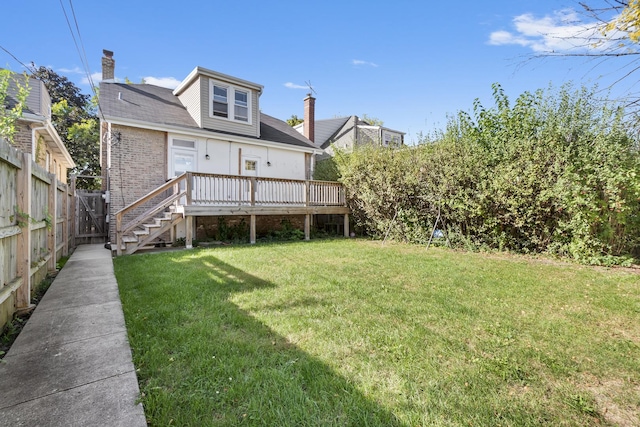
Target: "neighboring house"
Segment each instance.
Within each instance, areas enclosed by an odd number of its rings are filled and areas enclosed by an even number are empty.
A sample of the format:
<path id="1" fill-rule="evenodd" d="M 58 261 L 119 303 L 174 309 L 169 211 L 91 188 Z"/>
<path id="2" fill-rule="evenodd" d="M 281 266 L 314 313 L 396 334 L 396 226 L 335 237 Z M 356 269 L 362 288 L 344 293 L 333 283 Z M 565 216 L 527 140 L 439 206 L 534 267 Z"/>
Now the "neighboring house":
<path id="1" fill-rule="evenodd" d="M 135 232 L 134 216 L 142 217 L 145 208 L 132 203 L 151 192 L 157 201 L 171 188 L 167 181 L 188 172 L 189 176 L 173 186 L 187 191 L 181 196 L 174 194 L 175 210 L 188 219 L 184 224 L 177 217 L 171 228 L 171 239 L 185 235 L 188 247 L 196 233 L 201 238 L 212 222 L 204 217 L 219 216 L 247 216 L 251 226 L 251 240 L 255 241 L 255 215 L 302 215 L 308 229 L 309 216 L 318 210 L 310 210 L 309 188 L 314 155 L 322 153 L 309 140 L 282 121 L 261 112 L 259 103 L 263 89 L 261 85 L 198 66 L 173 90 L 147 84 L 123 84 L 115 82 L 113 52 L 103 51 L 103 80 L 100 85 L 101 133 L 101 154 L 110 215 L 110 238 L 113 243 L 138 239 L 125 251 L 133 252 L 144 244 L 152 243 L 168 226 L 149 233 L 144 239 L 125 236 L 129 230 Z M 300 200 L 296 189 L 302 189 L 303 196 L 307 184 L 307 199 Z M 335 213 L 346 213 L 343 200 Z M 279 210 L 278 205 L 289 205 L 288 210 Z"/>
<path id="2" fill-rule="evenodd" d="M 311 139 L 316 147 L 321 148 L 324 153 L 320 158 L 334 155 L 334 147 L 350 152 L 355 146 L 362 145 L 399 146 L 403 145 L 405 133 L 378 125 L 372 125 L 355 115 L 351 116 L 320 120 L 315 120 L 314 116 L 315 106 L 315 99 L 309 95 L 305 100 L 305 111 L 304 122 L 293 127 L 302 134 L 312 133 Z M 312 123 L 311 130 L 307 123 Z"/>
<path id="3" fill-rule="evenodd" d="M 57 132 L 53 126 L 51 119 L 51 99 L 43 82 L 33 77 L 26 77 L 20 74 L 15 74 L 15 79 L 10 79 L 7 101 L 9 108 L 16 104 L 15 95 L 17 91 L 16 79 L 23 84 L 27 83 L 29 91 L 22 117 L 16 123 L 16 133 L 14 137 L 14 146 L 20 150 L 31 154 L 34 161 L 50 173 L 54 173 L 60 182 L 67 183 L 67 170 L 76 166 Z"/>

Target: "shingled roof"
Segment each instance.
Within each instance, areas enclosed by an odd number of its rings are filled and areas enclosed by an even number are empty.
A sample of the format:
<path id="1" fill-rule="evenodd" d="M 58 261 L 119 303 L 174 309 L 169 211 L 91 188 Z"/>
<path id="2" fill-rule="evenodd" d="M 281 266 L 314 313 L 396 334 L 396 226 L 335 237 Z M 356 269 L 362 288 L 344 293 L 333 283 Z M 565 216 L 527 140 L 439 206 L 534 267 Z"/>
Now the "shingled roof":
<path id="1" fill-rule="evenodd" d="M 161 87 L 148 84 L 133 84 L 109 83 L 101 82 L 100 87 L 100 107 L 103 115 L 108 119 L 118 119 L 182 128 L 188 130 L 240 136 L 246 138 L 295 146 L 305 148 L 316 148 L 309 140 L 292 128 L 285 122 L 260 112 L 260 134 L 259 138 L 211 129 L 200 128 L 185 107 L 171 89 Z"/>

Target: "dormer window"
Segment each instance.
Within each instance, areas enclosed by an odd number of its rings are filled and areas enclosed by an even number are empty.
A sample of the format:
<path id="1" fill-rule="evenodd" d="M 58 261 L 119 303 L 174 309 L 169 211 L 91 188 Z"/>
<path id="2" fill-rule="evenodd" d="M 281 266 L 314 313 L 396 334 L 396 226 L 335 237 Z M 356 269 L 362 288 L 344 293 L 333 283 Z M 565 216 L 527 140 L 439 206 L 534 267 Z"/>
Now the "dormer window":
<path id="1" fill-rule="evenodd" d="M 213 85 L 213 115 L 220 117 L 228 118 L 228 98 L 227 94 L 228 90 L 226 87 L 219 86 L 217 85 Z"/>
<path id="2" fill-rule="evenodd" d="M 235 119 L 241 121 L 248 122 L 248 99 L 249 95 L 247 91 L 236 90 L 235 93 L 235 112 L 234 110 Z"/>
<path id="3" fill-rule="evenodd" d="M 250 91 L 235 87 L 231 85 L 219 83 L 211 80 L 210 88 L 211 98 L 211 117 L 219 118 L 239 122 L 250 124 L 251 120 L 251 95 Z"/>

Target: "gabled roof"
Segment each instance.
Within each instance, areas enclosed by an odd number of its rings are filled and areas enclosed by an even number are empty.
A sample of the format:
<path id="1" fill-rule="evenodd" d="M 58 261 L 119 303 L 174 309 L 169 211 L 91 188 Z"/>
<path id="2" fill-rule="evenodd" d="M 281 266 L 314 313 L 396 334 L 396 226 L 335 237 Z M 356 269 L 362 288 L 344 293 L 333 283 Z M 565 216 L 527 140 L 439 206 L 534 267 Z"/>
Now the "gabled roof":
<path id="1" fill-rule="evenodd" d="M 260 138 L 220 131 L 215 129 L 200 128 L 185 107 L 171 89 L 164 88 L 148 84 L 129 84 L 100 82 L 100 106 L 106 121 L 120 120 L 125 122 L 142 123 L 153 126 L 177 128 L 186 131 L 192 131 L 219 134 L 233 135 L 247 139 L 253 139 L 257 141 L 273 142 L 308 149 L 316 148 L 309 140 L 282 121 L 260 112 Z"/>

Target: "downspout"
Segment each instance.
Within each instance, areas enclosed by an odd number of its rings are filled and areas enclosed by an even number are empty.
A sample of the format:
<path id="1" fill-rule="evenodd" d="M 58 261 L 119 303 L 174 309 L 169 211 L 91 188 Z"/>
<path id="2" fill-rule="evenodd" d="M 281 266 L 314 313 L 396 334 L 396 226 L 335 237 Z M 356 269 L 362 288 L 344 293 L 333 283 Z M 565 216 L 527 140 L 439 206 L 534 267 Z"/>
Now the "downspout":
<path id="1" fill-rule="evenodd" d="M 104 135 L 103 140 L 106 145 L 106 156 L 105 187 L 105 194 L 106 212 L 107 212 L 105 221 L 110 228 L 110 183 L 111 161 L 111 122 L 107 122 L 107 131 Z M 108 241 L 110 241 L 110 234 L 108 237 Z"/>

